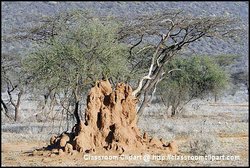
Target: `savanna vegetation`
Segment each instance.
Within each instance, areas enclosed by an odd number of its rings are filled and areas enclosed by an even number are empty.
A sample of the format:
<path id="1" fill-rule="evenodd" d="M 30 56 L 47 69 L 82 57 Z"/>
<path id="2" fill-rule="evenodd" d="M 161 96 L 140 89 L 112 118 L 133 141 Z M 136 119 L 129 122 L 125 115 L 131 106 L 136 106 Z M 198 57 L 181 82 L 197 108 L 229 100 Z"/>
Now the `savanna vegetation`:
<path id="1" fill-rule="evenodd" d="M 248 72 L 242 71 L 245 65 L 241 62 L 246 51 L 241 51 L 243 45 L 238 45 L 237 52 L 229 52 L 225 50 L 233 44 L 244 43 L 243 37 L 246 33 L 246 24 L 238 17 L 229 13 L 219 14 L 215 12 L 210 13 L 204 10 L 198 15 L 196 10 L 190 12 L 178 10 L 161 10 L 153 12 L 145 8 L 147 12 L 128 15 L 119 14 L 111 15 L 106 12 L 100 14 L 84 10 L 69 10 L 67 1 L 67 10 L 53 15 L 47 14 L 40 17 L 33 15 L 27 19 L 31 21 L 24 28 L 20 24 L 7 34 L 2 35 L 3 49 L 1 63 L 1 97 L 2 129 L 3 165 L 54 165 L 58 166 L 85 165 L 155 165 L 159 166 L 198 165 L 246 165 L 248 161 L 248 149 L 246 148 L 248 140 L 248 104 L 245 103 L 248 85 Z M 137 160 L 133 162 L 126 160 L 117 161 L 93 160 L 85 160 L 82 154 L 87 155 L 101 155 L 110 154 L 120 156 L 124 154 L 134 155 L 176 154 L 181 156 L 192 155 L 204 156 L 209 155 L 233 155 L 241 159 L 228 161 L 222 160 L 197 160 L 190 162 L 189 160 L 153 161 Z M 113 11 L 127 4 L 142 9 L 143 5 L 152 6 L 147 2 L 143 3 L 132 2 L 96 3 L 91 4 Z M 51 1 L 52 2 L 41 2 L 40 5 L 53 6 L 52 12 L 58 8 L 62 9 L 63 3 Z M 8 11 L 14 7 L 23 3 L 9 4 L 5 2 L 4 11 Z M 21 44 L 26 49 L 11 48 L 12 43 Z M 4 27 L 6 30 L 12 26 L 6 16 Z M 71 5 L 87 7 L 92 3 L 77 3 Z M 27 2 L 26 7 L 33 4 Z M 218 47 L 218 52 L 212 50 Z M 209 51 L 203 54 L 204 49 Z"/>
<path id="2" fill-rule="evenodd" d="M 98 79 L 108 79 L 113 85 L 118 82 L 124 82 L 130 84 L 134 89 L 133 94 L 140 100 L 138 112 L 140 115 L 150 103 L 156 92 L 168 105 L 173 107 L 172 116 L 181 110 L 184 104 L 195 98 L 203 96 L 210 92 L 217 94 L 224 88 L 228 81 L 228 76 L 224 70 L 219 67 L 230 64 L 235 56 L 221 56 L 214 59 L 204 56 L 185 58 L 181 57 L 181 51 L 190 44 L 195 42 L 202 38 L 221 38 L 225 39 L 230 38 L 238 39 L 241 34 L 238 27 L 234 27 L 238 22 L 237 18 L 217 17 L 196 17 L 177 11 L 138 16 L 131 20 L 125 18 L 108 16 L 99 17 L 95 16 L 88 12 L 84 12 L 78 10 L 43 19 L 42 24 L 27 30 L 25 36 L 21 35 L 14 37 L 20 39 L 31 40 L 35 45 L 22 60 L 15 60 L 14 63 L 18 67 L 13 70 L 13 66 L 7 65 L 8 60 L 12 57 L 3 57 L 3 62 L 2 71 L 4 77 L 2 82 L 9 93 L 11 104 L 15 107 L 16 115 L 15 120 L 18 120 L 18 110 L 21 99 L 21 95 L 28 89 L 34 93 L 41 93 L 44 97 L 44 106 L 48 106 L 48 101 L 50 98 L 50 110 L 53 110 L 54 103 L 55 99 L 59 99 L 60 105 L 67 115 L 73 113 L 79 122 L 79 103 L 84 99 L 88 89 L 95 84 Z M 11 99 L 11 91 L 18 90 L 19 99 L 15 103 Z M 8 110 L 4 102 L 1 101 L 2 105 L 5 110 L 5 114 L 8 115 Z M 17 73 L 14 78 L 8 76 L 12 73 Z M 172 59 L 177 56 L 178 59 Z M 14 85 L 17 80 L 18 84 Z"/>

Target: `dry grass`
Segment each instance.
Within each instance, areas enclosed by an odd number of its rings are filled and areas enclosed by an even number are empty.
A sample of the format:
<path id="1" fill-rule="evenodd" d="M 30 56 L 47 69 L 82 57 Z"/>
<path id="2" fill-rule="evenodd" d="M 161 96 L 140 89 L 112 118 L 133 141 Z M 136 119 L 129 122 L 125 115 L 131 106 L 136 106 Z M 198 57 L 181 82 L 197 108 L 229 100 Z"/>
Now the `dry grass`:
<path id="1" fill-rule="evenodd" d="M 44 146 L 49 142 L 49 138 L 48 129 L 52 135 L 52 133 L 56 133 L 59 131 L 55 126 L 54 132 L 53 132 L 49 125 L 40 133 L 36 133 L 39 129 L 34 129 L 34 127 L 40 127 L 41 123 L 27 123 L 25 129 L 21 129 L 20 125 L 16 124 L 4 124 L 4 132 L 2 132 L 2 146 L 5 146 L 2 150 L 2 166 L 18 165 L 27 166 L 60 166 L 64 165 L 68 166 L 97 165 L 118 165 L 122 166 L 126 165 L 133 166 L 137 165 L 154 166 L 247 166 L 248 164 L 249 149 L 248 142 L 248 108 L 244 105 L 240 104 L 239 106 L 235 105 L 219 106 L 211 106 L 207 104 L 200 105 L 199 111 L 191 108 L 187 109 L 185 115 L 173 118 L 165 117 L 163 109 L 161 115 L 158 115 L 156 106 L 150 113 L 145 113 L 140 119 L 138 124 L 142 131 L 145 131 L 152 135 L 165 139 L 168 141 L 175 139 L 179 147 L 180 155 L 202 155 L 206 154 L 225 155 L 235 155 L 240 156 L 240 160 L 232 161 L 213 161 L 209 160 L 197 161 L 178 160 L 164 161 L 138 162 L 132 161 L 116 162 L 100 161 L 96 162 L 92 161 L 84 162 L 81 157 L 70 157 L 65 160 L 60 159 L 59 157 L 51 158 L 47 158 L 43 156 L 35 157 L 29 157 L 30 152 L 36 148 Z M 26 125 L 23 122 L 22 126 Z"/>

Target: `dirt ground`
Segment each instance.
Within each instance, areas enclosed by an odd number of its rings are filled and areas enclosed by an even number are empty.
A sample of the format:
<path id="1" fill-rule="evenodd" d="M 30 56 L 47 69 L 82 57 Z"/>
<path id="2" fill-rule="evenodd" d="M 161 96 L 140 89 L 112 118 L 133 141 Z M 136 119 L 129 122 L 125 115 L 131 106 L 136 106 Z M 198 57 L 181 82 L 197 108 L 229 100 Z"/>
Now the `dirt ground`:
<path id="1" fill-rule="evenodd" d="M 119 156 L 117 152 L 107 151 L 99 149 L 94 153 L 86 154 L 84 155 L 79 153 L 75 153 L 72 155 L 66 155 L 62 156 L 56 155 L 49 156 L 47 153 L 41 156 L 33 156 L 32 151 L 48 144 L 41 142 L 25 142 L 7 143 L 3 143 L 1 152 L 2 156 L 2 166 L 95 166 L 99 165 L 106 166 L 137 166 L 141 165 L 150 166 L 161 166 L 192 165 L 196 166 L 205 165 L 217 165 L 240 166 L 248 166 L 248 159 L 249 155 L 248 150 L 248 135 L 241 134 L 232 136 L 220 135 L 220 140 L 224 146 L 222 148 L 230 150 L 234 148 L 233 155 L 241 157 L 237 160 L 226 160 L 214 161 L 196 160 L 198 161 L 190 160 L 167 160 L 167 154 L 164 154 L 164 151 L 131 151 Z M 100 160 L 96 160 L 95 158 L 91 159 L 90 156 L 115 156 L 111 160 L 107 160 L 107 158 L 100 158 Z M 180 146 L 188 141 L 188 139 L 180 139 L 176 141 Z M 185 153 L 180 153 L 176 156 L 187 156 L 191 154 Z M 146 158 L 150 154 L 150 159 Z M 162 156 L 157 158 L 157 155 Z"/>
<path id="2" fill-rule="evenodd" d="M 72 155 L 66 155 L 62 156 L 56 155 L 49 155 L 47 152 L 42 155 L 33 155 L 34 150 L 47 146 L 49 142 L 49 138 L 41 139 L 24 139 L 27 137 L 36 137 L 35 134 L 14 133 L 8 132 L 2 132 L 1 155 L 1 166 L 249 166 L 249 136 L 248 132 L 249 128 L 248 123 L 248 105 L 221 106 L 213 105 L 202 106 L 199 112 L 179 118 L 164 118 L 157 115 L 153 116 L 144 117 L 140 125 L 143 129 L 151 134 L 158 135 L 168 135 L 171 133 L 175 134 L 174 140 L 176 141 L 179 148 L 179 153 L 174 156 L 167 155 L 164 150 L 159 150 L 131 151 L 127 151 L 120 156 L 119 153 L 112 151 L 108 151 L 98 148 L 95 153 L 82 154 L 77 152 Z M 215 135 L 215 139 L 219 141 L 219 146 L 215 149 L 217 153 L 215 156 L 211 155 L 206 159 L 202 158 L 194 158 L 195 156 L 189 150 L 189 143 L 195 134 L 197 134 L 195 128 L 197 128 L 206 118 L 206 125 L 202 129 L 208 133 L 204 134 L 209 136 L 212 131 Z M 231 156 L 237 156 L 229 161 L 218 157 L 223 155 L 224 157 Z M 163 125 L 163 127 L 160 131 L 158 125 Z M 151 125 L 150 129 L 146 126 Z M 107 157 L 113 157 L 111 160 Z M 175 129 L 169 129 L 173 127 Z M 217 156 L 217 158 L 213 158 L 211 158 Z"/>

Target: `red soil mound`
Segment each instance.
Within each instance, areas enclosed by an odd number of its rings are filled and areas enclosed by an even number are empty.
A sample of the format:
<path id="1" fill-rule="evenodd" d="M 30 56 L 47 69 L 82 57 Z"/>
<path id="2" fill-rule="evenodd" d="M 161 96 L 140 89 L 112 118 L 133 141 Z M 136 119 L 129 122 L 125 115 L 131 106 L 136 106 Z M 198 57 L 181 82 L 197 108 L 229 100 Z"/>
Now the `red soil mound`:
<path id="1" fill-rule="evenodd" d="M 137 100 L 132 94 L 132 88 L 124 83 L 118 83 L 113 91 L 111 85 L 107 80 L 97 82 L 95 86 L 90 91 L 87 98 L 87 107 L 85 115 L 85 122 L 82 121 L 74 126 L 71 133 L 63 133 L 60 135 L 51 137 L 50 144 L 47 149 L 55 150 L 55 149 L 65 152 L 70 153 L 74 150 L 81 152 L 94 152 L 96 148 L 100 147 L 109 150 L 116 150 L 122 153 L 125 151 L 137 149 L 149 149 L 151 148 L 164 149 L 171 153 L 176 153 L 178 149 L 176 143 L 174 142 L 167 144 L 161 139 L 151 138 L 145 133 L 142 135 L 136 124 L 137 122 L 136 108 Z"/>

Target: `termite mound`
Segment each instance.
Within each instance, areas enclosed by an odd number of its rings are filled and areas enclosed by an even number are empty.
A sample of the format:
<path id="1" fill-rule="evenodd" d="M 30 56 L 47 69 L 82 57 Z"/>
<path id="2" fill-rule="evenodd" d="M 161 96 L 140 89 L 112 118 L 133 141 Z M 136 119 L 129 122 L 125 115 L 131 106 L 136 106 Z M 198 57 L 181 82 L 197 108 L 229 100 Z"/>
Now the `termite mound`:
<path id="1" fill-rule="evenodd" d="M 72 132 L 68 133 L 65 132 L 58 136 L 52 136 L 50 140 L 50 145 L 45 148 L 52 151 L 56 151 L 59 155 L 65 153 L 72 153 L 75 149 L 79 152 L 95 152 L 98 147 L 108 150 L 115 150 L 121 152 L 138 149 L 144 150 L 152 148 L 153 149 L 163 149 L 170 153 L 177 153 L 178 149 L 175 142 L 167 143 L 162 139 L 150 138 L 146 132 L 142 134 L 137 126 L 137 116 L 136 109 L 137 101 L 136 97 L 132 95 L 132 89 L 129 85 L 122 83 L 117 84 L 114 90 L 108 80 L 101 80 L 96 83 L 96 86 L 92 87 L 87 97 L 87 106 L 85 114 L 85 121 L 81 121 L 72 128 Z"/>

